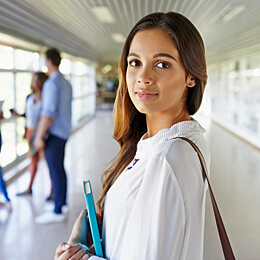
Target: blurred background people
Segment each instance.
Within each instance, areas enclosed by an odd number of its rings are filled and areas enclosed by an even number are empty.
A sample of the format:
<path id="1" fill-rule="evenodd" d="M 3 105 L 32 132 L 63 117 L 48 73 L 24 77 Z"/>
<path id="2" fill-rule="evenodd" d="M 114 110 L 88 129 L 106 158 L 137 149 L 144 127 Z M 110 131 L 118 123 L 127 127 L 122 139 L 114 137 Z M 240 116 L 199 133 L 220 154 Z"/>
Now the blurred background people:
<path id="1" fill-rule="evenodd" d="M 12 212 L 12 208 L 10 199 L 7 192 L 6 185 L 3 179 L 2 173 L 2 169 L 0 165 L 0 189 L 4 196 L 6 200 L 6 203 L 0 202 L 0 208 L 6 208 L 10 214 Z M 2 143 L 1 126 L 1 121 L 4 117 L 3 118 L 3 113 L 1 110 L 0 115 L 0 154 L 1 152 Z"/>
<path id="2" fill-rule="evenodd" d="M 41 111 L 42 103 L 42 91 L 44 82 L 46 81 L 48 77 L 45 73 L 41 72 L 35 72 L 32 78 L 31 87 L 32 93 L 27 96 L 26 100 L 26 104 L 25 115 L 26 119 L 25 138 L 28 142 L 29 146 L 29 156 L 31 160 L 29 167 L 29 171 L 31 175 L 29 186 L 26 190 L 22 192 L 17 194 L 19 196 L 24 195 L 28 195 L 32 194 L 32 187 L 35 176 L 37 171 L 37 167 L 40 156 L 40 152 L 35 150 L 33 146 L 34 135 L 38 125 Z M 52 188 L 50 195 L 47 199 L 48 200 L 53 198 Z M 15 111 L 12 112 L 17 115 Z"/>
<path id="3" fill-rule="evenodd" d="M 51 177 L 53 182 L 54 194 L 54 211 L 48 211 L 35 218 L 36 223 L 41 224 L 60 222 L 64 221 L 66 218 L 66 214 L 61 209 L 67 204 L 66 200 L 67 194 L 67 178 L 64 166 L 65 148 L 66 143 L 70 135 L 71 125 L 71 114 L 72 92 L 72 86 L 59 71 L 59 67 L 61 60 L 60 54 L 58 50 L 53 48 L 46 51 L 46 65 L 48 69 L 48 75 L 49 77 L 44 84 L 42 94 L 42 106 L 41 115 L 37 131 L 35 136 L 34 145 L 36 150 L 45 149 L 45 154 Z"/>

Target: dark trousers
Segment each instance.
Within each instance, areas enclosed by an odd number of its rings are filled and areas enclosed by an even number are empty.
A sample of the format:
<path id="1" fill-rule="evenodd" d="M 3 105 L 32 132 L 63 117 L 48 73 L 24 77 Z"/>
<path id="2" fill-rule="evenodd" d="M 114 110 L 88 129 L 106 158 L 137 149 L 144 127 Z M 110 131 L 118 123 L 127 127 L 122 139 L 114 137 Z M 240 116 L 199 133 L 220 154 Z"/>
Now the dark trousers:
<path id="1" fill-rule="evenodd" d="M 8 193 L 7 192 L 5 183 L 2 176 L 2 169 L 0 165 L 0 189 L 2 192 L 4 196 L 7 201 L 11 201 L 10 200 L 8 196 Z M 0 134 L 0 151 L 1 153 L 2 140 L 1 131 Z"/>
<path id="2" fill-rule="evenodd" d="M 54 211 L 58 214 L 62 212 L 62 205 L 66 205 L 67 185 L 67 179 L 65 170 L 64 166 L 65 148 L 66 140 L 59 138 L 53 135 L 49 135 L 46 141 L 45 151 L 45 155 L 46 159 L 49 169 L 51 178 L 53 182 L 54 195 L 54 199 L 55 205 Z"/>

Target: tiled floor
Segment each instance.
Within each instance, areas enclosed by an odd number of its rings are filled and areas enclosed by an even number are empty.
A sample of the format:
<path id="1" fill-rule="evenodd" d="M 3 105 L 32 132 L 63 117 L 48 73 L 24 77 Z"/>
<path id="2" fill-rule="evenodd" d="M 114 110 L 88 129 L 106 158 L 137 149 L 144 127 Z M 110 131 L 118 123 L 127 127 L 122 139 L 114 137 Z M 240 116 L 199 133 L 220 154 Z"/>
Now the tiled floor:
<path id="1" fill-rule="evenodd" d="M 69 211 L 68 220 L 62 224 L 45 225 L 41 226 L 34 223 L 34 217 L 44 212 L 45 201 L 50 189 L 50 183 L 46 163 L 42 159 L 34 184 L 33 196 L 21 197 L 15 197 L 16 192 L 25 189 L 29 180 L 29 174 L 25 173 L 20 179 L 8 187 L 9 194 L 12 200 L 13 212 L 10 216 L 4 210 L 0 210 L 0 260 L 48 260 L 53 259 L 55 250 L 58 244 L 67 239 L 76 217 L 85 205 L 82 187 L 82 180 L 90 179 L 94 190 L 95 200 L 97 200 L 101 187 L 100 179 L 102 170 L 107 166 L 119 148 L 117 144 L 112 138 L 113 131 L 111 111 L 98 111 L 95 118 L 74 134 L 69 140 L 66 151 L 66 168 L 68 175 L 68 199 Z M 212 156 L 211 177 L 211 182 L 231 240 L 237 259 L 246 260 L 260 259 L 260 152 L 230 134 L 221 128 L 211 123 L 205 118 L 199 115 L 198 119 L 207 130 L 206 138 L 209 144 Z M 206 211 L 205 246 L 204 260 L 210 260 L 223 259 L 218 238 L 211 207 L 208 199 Z"/>

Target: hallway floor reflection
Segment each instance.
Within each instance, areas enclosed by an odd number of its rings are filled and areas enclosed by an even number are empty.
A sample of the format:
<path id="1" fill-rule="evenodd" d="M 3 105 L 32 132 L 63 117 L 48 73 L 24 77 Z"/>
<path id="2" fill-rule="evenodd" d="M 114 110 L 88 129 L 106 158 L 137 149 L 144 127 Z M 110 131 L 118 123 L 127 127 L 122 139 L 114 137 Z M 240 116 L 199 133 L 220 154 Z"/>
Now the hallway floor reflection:
<path id="1" fill-rule="evenodd" d="M 0 259 L 7 260 L 24 260 L 33 259 L 42 260 L 53 259 L 55 250 L 59 243 L 67 239 L 77 216 L 85 206 L 82 184 L 83 180 L 91 179 L 95 202 L 99 198 L 101 187 L 101 173 L 109 164 L 118 151 L 119 147 L 113 137 L 112 112 L 103 110 L 97 112 L 96 117 L 70 137 L 66 150 L 65 166 L 68 176 L 68 202 L 69 212 L 67 221 L 63 223 L 46 225 L 38 225 L 34 223 L 34 218 L 43 212 L 46 205 L 46 200 L 50 190 L 50 183 L 48 170 L 44 159 L 40 162 L 33 189 L 33 196 L 15 197 L 16 193 L 27 188 L 30 177 L 28 171 L 14 183 L 8 186 L 8 191 L 12 201 L 13 213 L 9 216 L 5 210 L 0 210 Z M 211 152 L 212 159 L 211 168 L 211 182 L 237 259 L 259 259 L 260 251 L 259 247 L 260 227 L 260 152 L 209 121 L 208 119 L 202 116 L 196 116 L 198 120 L 207 131 L 206 136 Z M 224 259 L 222 254 L 209 198 L 207 198 L 206 211 L 204 260 L 215 260 Z"/>

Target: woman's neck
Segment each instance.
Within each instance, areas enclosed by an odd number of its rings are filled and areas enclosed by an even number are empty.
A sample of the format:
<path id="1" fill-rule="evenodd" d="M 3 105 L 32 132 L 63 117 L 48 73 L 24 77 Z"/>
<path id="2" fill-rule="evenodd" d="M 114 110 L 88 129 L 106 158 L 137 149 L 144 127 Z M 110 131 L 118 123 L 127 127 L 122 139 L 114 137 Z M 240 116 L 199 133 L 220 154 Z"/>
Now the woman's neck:
<path id="1" fill-rule="evenodd" d="M 33 98 L 34 102 L 35 103 L 36 103 L 41 100 L 41 94 L 37 93 L 34 93 L 34 100 Z"/>
<path id="2" fill-rule="evenodd" d="M 176 124 L 183 121 L 188 121 L 192 119 L 187 111 L 182 111 L 179 115 L 175 116 L 174 115 L 171 117 L 167 115 L 165 116 L 161 113 L 158 114 L 146 115 L 147 133 L 146 139 L 153 136 L 163 129 L 168 128 L 169 128 L 175 124 Z"/>

